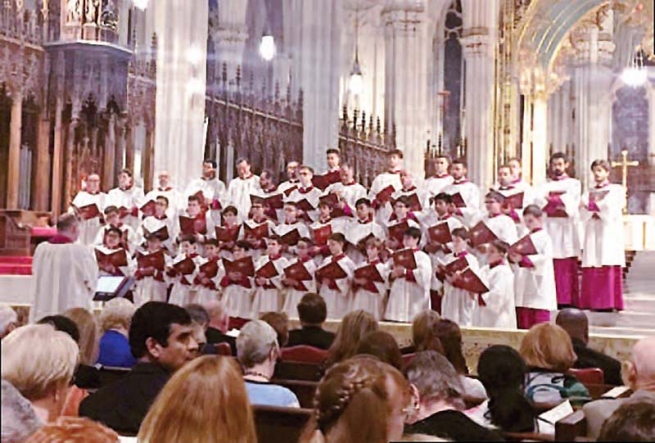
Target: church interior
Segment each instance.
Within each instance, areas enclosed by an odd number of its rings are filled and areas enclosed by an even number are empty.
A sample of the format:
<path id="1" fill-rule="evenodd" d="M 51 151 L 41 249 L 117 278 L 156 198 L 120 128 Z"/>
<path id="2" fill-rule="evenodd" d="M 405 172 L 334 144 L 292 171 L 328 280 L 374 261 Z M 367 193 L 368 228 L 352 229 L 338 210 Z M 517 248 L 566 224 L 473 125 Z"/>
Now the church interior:
<path id="1" fill-rule="evenodd" d="M 459 159 L 468 168 L 467 180 L 479 187 L 481 208 L 500 180 L 498 171 L 515 159 L 522 166 L 520 179 L 532 189 L 548 186 L 553 158 L 563 153 L 569 178 L 578 180 L 583 195 L 593 193 L 596 183 L 590 165 L 596 160 L 607 160 L 610 183 L 621 186 L 619 237 L 623 238 L 621 308 L 585 310 L 589 321 L 589 346 L 621 361 L 629 359 L 636 342 L 655 335 L 655 7 L 653 0 L 0 0 L 0 302 L 13 306 L 21 323 L 28 323 L 36 286 L 33 265 L 34 250 L 56 234 L 55 221 L 77 209 L 73 201 L 98 176 L 100 192 L 123 188 L 121 176 L 128 169 L 132 184 L 147 194 L 158 191 L 160 172 L 167 171 L 170 187 L 183 191 L 204 175 L 203 167 L 213 162 L 215 177 L 225 186 L 244 177 L 239 167 L 244 158 L 255 176 L 266 175 L 274 185 L 290 180 L 288 164 L 308 165 L 314 174 L 333 171 L 325 153 L 334 149 L 367 195 L 374 195 L 376 177 L 386 172 L 388 156 L 400 150 L 403 170 L 419 189 L 439 174 L 438 158 Z M 507 345 L 518 350 L 527 332 L 522 329 L 461 326 L 465 363 L 474 370 L 481 352 L 492 345 Z M 380 318 L 380 329 L 392 334 L 401 346 L 412 345 L 412 326 L 409 321 Z M 343 321 L 329 316 L 324 328 L 336 333 Z M 575 280 L 583 280 L 584 260 L 579 252 Z M 612 242 L 612 233 L 605 233 L 604 243 Z M 103 303 L 93 302 L 98 316 Z M 300 327 L 299 319 L 291 318 L 291 326 Z M 207 214 L 216 209 L 210 201 Z"/>

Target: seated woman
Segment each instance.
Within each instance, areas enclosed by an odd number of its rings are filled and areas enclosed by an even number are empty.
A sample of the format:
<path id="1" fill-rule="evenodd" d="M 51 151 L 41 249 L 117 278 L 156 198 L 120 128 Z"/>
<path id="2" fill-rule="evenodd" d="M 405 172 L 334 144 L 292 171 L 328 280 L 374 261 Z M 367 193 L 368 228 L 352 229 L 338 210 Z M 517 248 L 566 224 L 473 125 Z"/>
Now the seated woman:
<path id="1" fill-rule="evenodd" d="M 407 419 L 408 424 L 405 428 L 405 432 L 415 434 L 426 434 L 454 441 L 503 441 L 503 437 L 498 432 L 479 425 L 469 418 L 461 411 L 464 407 L 463 390 L 461 383 L 461 378 L 451 363 L 443 356 L 434 351 L 418 352 L 407 366 L 405 373 L 411 386 L 415 404 Z"/>
<path id="2" fill-rule="evenodd" d="M 264 321 L 273 327 L 277 334 L 277 338 L 279 346 L 282 347 L 286 347 L 289 340 L 289 322 L 287 314 L 283 312 L 265 312 L 260 315 L 260 320 Z"/>
<path id="3" fill-rule="evenodd" d="M 299 407 L 299 401 L 295 394 L 287 388 L 273 384 L 270 381 L 274 373 L 276 362 L 280 354 L 280 350 L 277 340 L 277 333 L 269 324 L 261 320 L 252 320 L 243 326 L 236 341 L 237 357 L 242 366 L 248 395 L 251 404 L 288 407 Z"/>
<path id="4" fill-rule="evenodd" d="M 115 298 L 106 303 L 100 315 L 100 322 L 101 336 L 99 344 L 99 354 L 97 363 L 102 365 L 112 367 L 131 368 L 137 363 L 131 352 L 128 337 L 128 333 L 133 315 L 136 309 L 135 305 L 128 300 L 123 298 Z"/>
<path id="5" fill-rule="evenodd" d="M 412 324 L 412 345 L 408 347 L 401 349 L 402 354 L 406 354 L 431 350 L 435 351 L 443 355 L 444 351 L 441 342 L 435 333 L 436 329 L 436 325 L 441 319 L 440 315 L 435 311 L 431 310 L 424 310 L 416 315 L 413 319 Z"/>
<path id="6" fill-rule="evenodd" d="M 378 330 L 379 326 L 377 321 L 372 314 L 362 310 L 356 310 L 350 312 L 343 317 L 334 341 L 328 351 L 328 355 L 323 365 L 326 370 L 333 365 L 354 356 L 360 341 L 367 333 Z"/>
<path id="7" fill-rule="evenodd" d="M 366 334 L 360 342 L 356 350 L 356 355 L 369 355 L 378 358 L 379 360 L 392 366 L 400 371 L 403 369 L 403 361 L 401 352 L 398 344 L 393 335 L 385 331 L 374 331 Z"/>
<path id="8" fill-rule="evenodd" d="M 534 432 L 536 428 L 536 414 L 531 403 L 525 397 L 524 388 L 527 366 L 518 352 L 509 346 L 501 345 L 494 345 L 484 350 L 480 356 L 478 364 L 478 376 L 490 398 L 478 406 L 466 412 L 468 416 L 482 426 L 496 428 L 510 432 Z M 540 426 L 539 431 L 544 433 Z"/>
<path id="9" fill-rule="evenodd" d="M 590 400 L 588 389 L 574 377 L 566 373 L 573 365 L 577 358 L 572 346 L 570 338 L 564 329 L 554 324 L 542 323 L 532 327 L 524 337 L 521 343 L 519 352 L 528 366 L 528 373 L 525 385 L 526 395 L 529 400 L 535 403 L 546 404 L 557 404 L 567 399 L 579 404 Z"/>
<path id="10" fill-rule="evenodd" d="M 331 367 L 318 386 L 315 402 L 315 411 L 299 441 L 306 443 L 320 442 L 325 443 L 357 442 L 382 443 L 401 440 L 406 412 L 410 407 L 410 387 L 407 381 L 399 371 L 389 365 L 367 356 L 356 356 Z"/>

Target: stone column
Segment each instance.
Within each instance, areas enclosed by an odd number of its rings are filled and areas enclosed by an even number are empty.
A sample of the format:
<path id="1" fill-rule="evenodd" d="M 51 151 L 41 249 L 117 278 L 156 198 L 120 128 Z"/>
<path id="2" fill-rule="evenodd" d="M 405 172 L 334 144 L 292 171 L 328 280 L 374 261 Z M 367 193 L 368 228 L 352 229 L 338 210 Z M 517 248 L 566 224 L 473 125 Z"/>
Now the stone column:
<path id="1" fill-rule="evenodd" d="M 125 163 L 124 167 L 130 170 L 134 176 L 136 174 L 134 170 L 133 171 L 135 160 L 134 134 L 133 127 L 128 124 L 125 130 Z"/>
<path id="2" fill-rule="evenodd" d="M 48 197 L 51 196 L 49 183 L 50 177 L 50 157 L 49 153 L 50 131 L 50 122 L 46 115 L 45 109 L 41 111 L 38 122 L 38 129 L 37 146 L 34 197 L 35 209 L 41 211 L 46 211 L 48 208 Z"/>
<path id="3" fill-rule="evenodd" d="M 52 198 L 50 206 L 50 210 L 57 216 L 60 212 L 62 204 L 61 187 L 62 189 L 62 175 L 63 143 L 64 137 L 62 117 L 63 103 L 63 94 L 58 94 L 56 99 L 55 112 L 55 120 L 54 137 L 52 163 L 52 180 L 51 184 L 52 194 Z"/>
<path id="4" fill-rule="evenodd" d="M 8 165 L 7 192 L 7 198 L 6 200 L 8 209 L 18 209 L 19 189 L 20 158 L 21 140 L 22 118 L 22 101 L 23 97 L 21 91 L 17 90 L 12 95 L 9 150 Z"/>
<path id="5" fill-rule="evenodd" d="M 151 124 L 146 124 L 146 137 L 143 158 L 143 171 L 144 189 L 149 190 L 153 188 L 154 178 L 154 129 Z"/>
<path id="6" fill-rule="evenodd" d="M 651 166 L 655 165 L 655 86 L 650 79 L 651 83 L 648 89 L 649 113 L 649 149 L 648 153 L 649 157 L 649 163 Z"/>
<path id="7" fill-rule="evenodd" d="M 113 188 L 113 184 L 114 176 L 117 175 L 115 171 L 116 155 L 116 117 L 114 113 L 110 113 L 109 117 L 107 133 L 105 137 L 105 154 L 102 175 L 102 189 L 108 190 Z"/>
<path id="8" fill-rule="evenodd" d="M 548 97 L 545 91 L 540 91 L 535 94 L 533 101 L 533 112 L 532 145 L 532 154 L 531 158 L 532 168 L 532 185 L 540 185 L 546 181 L 546 172 L 549 148 L 547 135 L 548 133 Z"/>
<path id="9" fill-rule="evenodd" d="M 246 15 L 248 2 L 241 0 L 221 0 L 217 12 L 217 25 L 209 32 L 214 42 L 217 55 L 216 65 L 217 71 L 220 75 L 224 62 L 227 66 L 228 79 L 232 79 L 236 74 L 237 67 L 243 67 L 243 59 L 246 42 L 248 38 L 248 31 L 246 23 Z"/>
<path id="10" fill-rule="evenodd" d="M 428 18 L 423 2 L 412 2 L 396 1 L 388 4 L 382 12 L 382 20 L 384 24 L 386 60 L 385 85 L 385 120 L 387 125 L 396 124 L 396 145 L 404 151 L 405 166 L 415 177 L 424 177 L 424 154 L 429 128 L 428 83 L 428 59 L 433 44 L 428 35 Z"/>

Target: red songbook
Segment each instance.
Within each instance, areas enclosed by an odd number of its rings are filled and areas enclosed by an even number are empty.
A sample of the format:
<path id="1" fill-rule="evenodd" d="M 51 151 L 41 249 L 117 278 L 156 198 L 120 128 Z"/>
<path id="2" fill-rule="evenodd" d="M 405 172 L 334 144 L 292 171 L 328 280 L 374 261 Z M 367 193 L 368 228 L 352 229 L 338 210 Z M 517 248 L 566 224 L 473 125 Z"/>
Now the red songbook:
<path id="1" fill-rule="evenodd" d="M 313 230 L 315 242 L 316 246 L 325 246 L 327 243 L 327 241 L 332 233 L 332 228 L 331 224 L 327 224 Z"/>
<path id="2" fill-rule="evenodd" d="M 395 266 L 401 266 L 407 269 L 412 269 L 412 270 L 417 268 L 416 259 L 415 261 L 414 251 L 411 249 L 404 249 L 396 252 L 392 255 L 393 262 Z"/>
<path id="3" fill-rule="evenodd" d="M 163 226 L 157 230 L 153 232 L 149 232 L 147 229 L 143 228 L 144 234 L 145 237 L 149 237 L 151 234 L 157 237 L 161 241 L 165 241 L 169 239 L 170 238 L 167 227 Z"/>
<path id="4" fill-rule="evenodd" d="M 179 217 L 180 230 L 181 234 L 188 235 L 194 235 L 198 233 L 203 234 L 207 234 L 207 225 L 205 217 L 202 214 L 194 218 L 189 217 L 181 215 Z"/>
<path id="5" fill-rule="evenodd" d="M 122 219 L 128 216 L 129 215 L 131 215 L 132 210 L 122 206 L 118 208 L 119 210 L 119 218 Z"/>
<path id="6" fill-rule="evenodd" d="M 508 254 L 516 253 L 522 255 L 534 255 L 538 253 L 530 235 L 526 235 L 508 248 Z"/>
<path id="7" fill-rule="evenodd" d="M 567 213 L 563 204 L 551 202 L 549 201 L 543 210 L 549 217 L 556 218 L 568 218 L 569 216 Z M 552 191 L 549 193 L 549 197 L 559 197 L 566 193 L 563 191 Z"/>
<path id="8" fill-rule="evenodd" d="M 146 254 L 138 253 L 137 256 L 137 264 L 139 269 L 143 269 L 151 267 L 159 271 L 163 272 L 166 264 L 164 252 L 162 249 L 158 251 L 153 253 Z"/>
<path id="9" fill-rule="evenodd" d="M 428 234 L 431 242 L 436 243 L 443 245 L 448 243 L 452 241 L 452 237 L 449 226 L 447 222 L 442 222 L 429 228 L 428 229 Z"/>
<path id="10" fill-rule="evenodd" d="M 498 238 L 484 222 L 480 220 L 469 232 L 470 239 L 469 240 L 472 247 L 477 247 L 484 244 L 490 243 Z"/>
<path id="11" fill-rule="evenodd" d="M 361 287 L 370 292 L 378 292 L 378 288 L 376 287 L 375 282 L 382 282 L 384 281 L 377 268 L 375 264 L 370 264 L 357 268 L 354 272 L 354 279 L 365 279 L 368 281 Z"/>
<path id="12" fill-rule="evenodd" d="M 138 209 L 144 214 L 144 217 L 150 216 L 154 216 L 155 215 L 156 203 L 154 200 L 150 200 Z"/>
<path id="13" fill-rule="evenodd" d="M 337 169 L 336 171 L 329 172 L 323 175 L 314 175 L 312 179 L 312 183 L 314 187 L 324 190 L 331 184 L 336 183 L 340 181 L 340 173 Z"/>
<path id="14" fill-rule="evenodd" d="M 215 231 L 216 237 L 219 242 L 236 242 L 238 238 L 239 230 L 239 226 L 232 227 L 216 226 Z"/>
<path id="15" fill-rule="evenodd" d="M 377 201 L 383 204 L 388 202 L 395 191 L 395 189 L 393 185 L 389 185 L 383 189 L 379 192 L 377 194 L 375 198 Z"/>
<path id="16" fill-rule="evenodd" d="M 293 229 L 280 237 L 283 244 L 285 244 L 289 246 L 295 246 L 297 245 L 299 240 L 300 240 L 300 235 L 297 229 Z"/>
<path id="17" fill-rule="evenodd" d="M 469 264 L 465 257 L 461 257 L 452 261 L 444 266 L 444 274 L 451 276 L 458 272 L 461 272 L 469 267 Z"/>
<path id="18" fill-rule="evenodd" d="M 453 205 L 454 204 L 456 208 L 466 208 L 467 205 L 459 191 L 451 196 L 452 200 Z"/>
<path id="19" fill-rule="evenodd" d="M 96 259 L 99 266 L 106 265 L 112 265 L 117 268 L 127 266 L 127 257 L 126 253 L 124 249 L 120 249 L 108 254 L 104 253 L 97 249 L 95 249 Z"/>
<path id="20" fill-rule="evenodd" d="M 266 264 L 255 271 L 255 277 L 260 277 L 270 279 L 279 275 L 277 270 L 273 262 L 269 261 Z"/>
<path id="21" fill-rule="evenodd" d="M 303 211 L 307 212 L 312 211 L 316 209 L 306 198 L 304 198 L 299 201 L 296 202 L 296 204 L 297 208 Z"/>
<path id="22" fill-rule="evenodd" d="M 335 207 L 339 201 L 337 194 L 333 193 L 329 193 L 325 195 L 324 195 L 319 198 L 319 202 L 328 204 L 331 208 Z"/>
<path id="23" fill-rule="evenodd" d="M 172 265 L 177 274 L 185 275 L 189 275 L 193 273 L 196 267 L 196 265 L 192 258 L 187 257 L 182 260 Z"/>
<path id="24" fill-rule="evenodd" d="M 610 190 L 591 190 L 589 194 L 589 201 L 598 202 L 602 201 L 608 195 L 609 191 Z"/>
<path id="25" fill-rule="evenodd" d="M 326 265 L 321 267 L 316 270 L 316 277 L 317 281 L 322 282 L 323 279 L 333 280 L 334 281 L 348 277 L 346 273 L 337 262 L 332 261 Z"/>
<path id="26" fill-rule="evenodd" d="M 237 260 L 231 261 L 227 259 L 222 260 L 226 273 L 227 274 L 234 272 L 240 273 L 244 276 L 249 277 L 254 277 L 255 273 L 254 264 L 251 257 L 248 256 Z"/>
<path id="27" fill-rule="evenodd" d="M 87 205 L 77 208 L 75 208 L 78 216 L 79 217 L 84 220 L 89 220 L 100 216 L 101 213 L 96 203 L 91 204 Z"/>
<path id="28" fill-rule="evenodd" d="M 254 195 L 250 195 L 251 204 L 261 204 L 264 208 L 268 207 L 269 208 L 278 210 L 283 208 L 283 193 L 276 193 L 267 197 Z"/>
<path id="29" fill-rule="evenodd" d="M 421 203 L 418 197 L 417 193 L 412 193 L 404 196 L 409 200 L 409 210 L 412 212 L 421 212 L 423 208 Z M 398 199 L 391 199 L 392 206 L 395 205 L 395 201 Z"/>
<path id="30" fill-rule="evenodd" d="M 291 186 L 283 192 L 286 197 L 288 197 L 294 190 L 298 189 L 298 186 L 296 185 L 292 185 L 294 186 Z"/>
<path id="31" fill-rule="evenodd" d="M 520 192 L 515 194 L 504 196 L 503 205 L 504 207 L 508 207 L 512 209 L 522 209 L 524 206 L 524 192 Z"/>
<path id="32" fill-rule="evenodd" d="M 248 238 L 252 237 L 258 240 L 261 240 L 269 236 L 269 227 L 267 223 L 263 223 L 252 227 L 245 223 L 244 226 L 244 237 Z"/>
<path id="33" fill-rule="evenodd" d="M 473 272 L 469 267 L 460 274 L 460 278 L 457 283 L 457 286 L 468 291 L 473 293 L 482 294 L 488 292 L 489 288 L 484 284 L 478 275 Z"/>
<path id="34" fill-rule="evenodd" d="M 301 282 L 306 281 L 310 281 L 314 279 L 302 262 L 297 262 L 284 269 L 285 278 L 294 280 L 298 283 L 294 287 L 294 289 L 302 291 L 307 291 L 308 288 Z"/>
<path id="35" fill-rule="evenodd" d="M 408 221 L 404 221 L 388 227 L 389 237 L 395 239 L 401 244 L 403 243 L 403 239 L 405 231 L 409 228 Z"/>
<path id="36" fill-rule="evenodd" d="M 199 271 L 200 272 L 204 274 L 206 278 L 213 278 L 217 275 L 218 271 L 218 262 L 214 260 L 210 260 L 205 263 L 201 265 L 200 264 Z"/>

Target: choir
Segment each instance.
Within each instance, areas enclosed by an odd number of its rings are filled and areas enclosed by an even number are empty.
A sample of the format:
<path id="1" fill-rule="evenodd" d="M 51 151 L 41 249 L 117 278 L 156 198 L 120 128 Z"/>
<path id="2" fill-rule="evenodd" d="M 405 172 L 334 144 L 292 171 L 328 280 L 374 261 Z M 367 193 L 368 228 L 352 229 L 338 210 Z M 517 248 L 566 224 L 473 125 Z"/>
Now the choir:
<path id="1" fill-rule="evenodd" d="M 266 311 L 283 311 L 294 317 L 296 304 L 306 292 L 318 292 L 327 301 L 330 318 L 339 319 L 353 309 L 364 309 L 380 320 L 408 322 L 420 311 L 431 308 L 462 326 L 525 328 L 549 320 L 550 312 L 565 305 L 600 310 L 622 309 L 621 268 L 624 264 L 621 220 L 624 192 L 621 186 L 608 183 L 610 167 L 606 160 L 595 160 L 591 166 L 595 185 L 582 196 L 581 181 L 568 176 L 569 163 L 565 154 L 555 153 L 549 163 L 550 180 L 535 189 L 522 179 L 520 160 L 513 159 L 498 168 L 498 182 L 486 193 L 467 179 L 467 163 L 439 155 L 435 160 L 436 175 L 419 181 L 402 168 L 403 151 L 395 150 L 388 153 L 388 170 L 377 176 L 369 190 L 354 180 L 352 165 L 341 164 L 338 149 L 327 150 L 328 170 L 320 176 L 309 166 L 291 162 L 287 166 L 288 180 L 276 186 L 269 170 L 255 176 L 247 159 L 236 161 L 238 175 L 226 186 L 216 176 L 216 162 L 204 161 L 202 178 L 192 181 L 183 192 L 172 187 L 167 171 L 158 173 L 158 186 L 147 194 L 133 185 L 130 170 L 119 171 L 119 186 L 105 194 L 99 189 L 99 176 L 91 174 L 69 209 L 81 219 L 80 243 L 93 247 L 100 275 L 134 276 L 133 298 L 137 306 L 154 299 L 182 305 L 223 299 L 233 316 L 246 320 Z M 582 286 L 579 290 L 579 259 L 582 263 Z"/>

